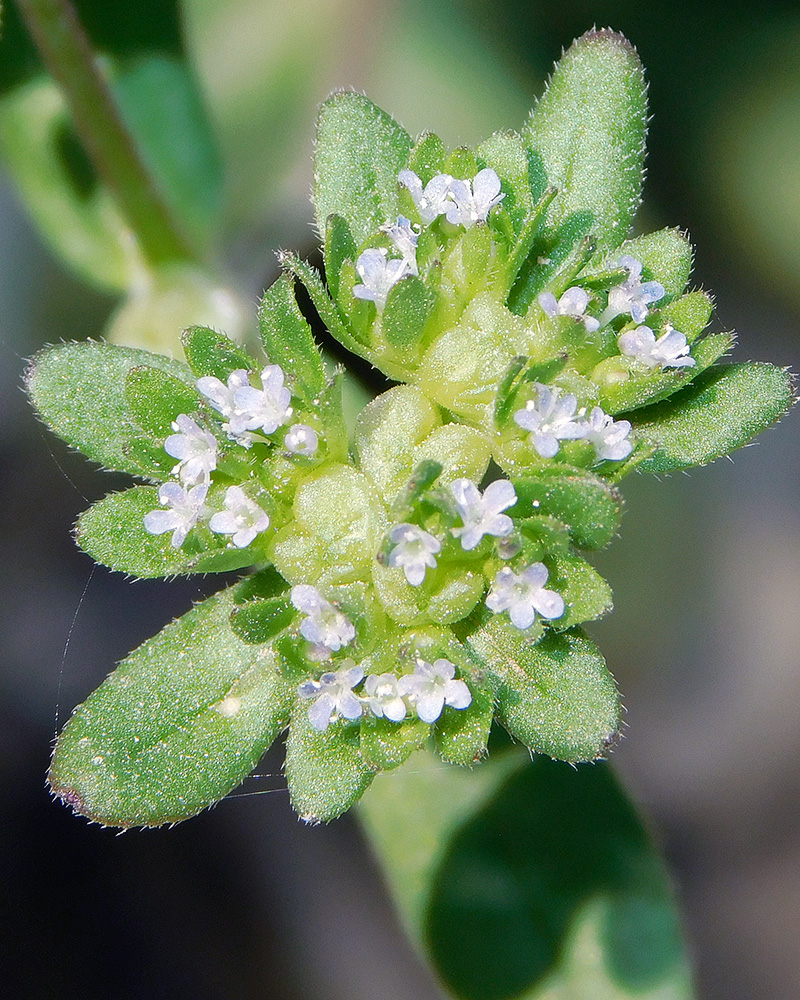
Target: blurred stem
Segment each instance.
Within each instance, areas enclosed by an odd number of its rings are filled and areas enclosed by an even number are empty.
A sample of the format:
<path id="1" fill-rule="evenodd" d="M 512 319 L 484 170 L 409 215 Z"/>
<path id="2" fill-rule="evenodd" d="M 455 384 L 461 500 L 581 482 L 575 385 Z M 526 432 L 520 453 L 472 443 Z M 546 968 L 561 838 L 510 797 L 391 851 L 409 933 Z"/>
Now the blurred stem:
<path id="1" fill-rule="evenodd" d="M 143 254 L 152 267 L 172 261 L 196 259 L 140 156 L 133 138 L 122 120 L 108 85 L 100 72 L 86 36 L 69 0 L 17 0 L 18 6 L 45 65 L 64 93 L 76 129 L 101 180 L 113 194 L 124 217 L 135 233 Z"/>

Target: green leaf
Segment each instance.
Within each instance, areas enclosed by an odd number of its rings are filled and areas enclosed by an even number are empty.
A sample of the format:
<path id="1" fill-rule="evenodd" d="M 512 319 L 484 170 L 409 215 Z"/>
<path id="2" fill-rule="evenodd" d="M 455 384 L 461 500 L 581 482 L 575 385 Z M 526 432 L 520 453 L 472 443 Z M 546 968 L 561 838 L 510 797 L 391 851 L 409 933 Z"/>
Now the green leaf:
<path id="1" fill-rule="evenodd" d="M 530 640 L 504 617 L 492 616 L 477 632 L 466 638 L 467 645 L 502 682 L 498 695 L 499 718 L 510 733 L 535 752 L 571 762 L 593 760 L 605 753 L 613 741 L 619 725 L 620 705 L 615 683 L 596 645 L 578 628 L 562 633 L 548 632 L 537 641 Z"/>
<path id="2" fill-rule="evenodd" d="M 665 401 L 638 412 L 636 422 L 637 434 L 656 445 L 655 454 L 638 466 L 644 472 L 661 473 L 707 463 L 745 444 L 784 415 L 794 401 L 792 376 L 788 371 L 765 363 L 748 362 L 714 367 L 704 373 L 688 387 Z"/>
<path id="3" fill-rule="evenodd" d="M 502 204 L 514 223 L 515 232 L 520 230 L 533 211 L 534 201 L 531 190 L 529 153 L 521 136 L 514 132 L 497 132 L 476 147 L 476 155 L 481 166 L 487 166 L 493 168 L 502 180 L 505 195 Z"/>
<path id="4" fill-rule="evenodd" d="M 272 598 L 250 601 L 235 610 L 231 617 L 231 626 L 234 632 L 239 638 L 248 643 L 264 644 L 272 640 L 291 625 L 296 616 L 295 610 L 286 598 Z"/>
<path id="5" fill-rule="evenodd" d="M 204 601 L 131 654 L 77 710 L 60 735 L 48 777 L 54 794 L 93 821 L 118 827 L 153 826 L 185 819 L 221 799 L 244 779 L 287 722 L 292 691 L 279 676 L 272 651 L 242 643 L 230 630 L 229 617 L 233 607 L 230 591 Z"/>
<path id="6" fill-rule="evenodd" d="M 442 140 L 435 134 L 431 132 L 423 132 L 417 139 L 409 154 L 408 168 L 417 174 L 425 186 L 435 175 L 443 172 L 445 158 L 447 154 Z"/>
<path id="7" fill-rule="evenodd" d="M 487 755 L 487 744 L 493 719 L 494 699 L 487 687 L 478 685 L 478 678 L 473 675 L 470 679 L 470 686 L 473 697 L 472 703 L 467 709 L 459 710 L 445 708 L 435 726 L 435 736 L 436 746 L 441 758 L 449 763 L 465 766 L 471 766 L 477 763 Z"/>
<path id="8" fill-rule="evenodd" d="M 418 277 L 409 275 L 395 285 L 388 295 L 382 319 L 382 329 L 388 343 L 399 352 L 403 363 L 411 366 L 417 358 L 417 351 L 424 337 L 426 325 L 435 305 L 435 297 Z"/>
<path id="9" fill-rule="evenodd" d="M 321 106 L 318 119 L 314 175 L 314 201 L 317 224 L 323 240 L 326 236 L 329 215 L 337 214 L 348 222 L 354 240 L 359 245 L 378 232 L 380 227 L 388 222 L 396 222 L 399 211 L 397 174 L 406 166 L 412 144 L 411 138 L 394 119 L 371 103 L 367 98 L 353 92 L 342 92 L 333 95 Z"/>
<path id="10" fill-rule="evenodd" d="M 592 378 L 600 387 L 599 402 L 606 412 L 615 416 L 632 411 L 671 395 L 690 382 L 731 350 L 734 344 L 734 336 L 728 332 L 708 335 L 693 344 L 691 354 L 696 364 L 690 367 L 668 368 L 657 367 L 644 371 L 635 360 L 617 356 L 607 359 L 594 369 Z"/>
<path id="11" fill-rule="evenodd" d="M 302 819 L 309 823 L 327 822 L 338 817 L 359 799 L 373 779 L 375 768 L 366 762 L 360 751 L 360 727 L 341 720 L 331 724 L 326 730 L 319 732 L 312 727 L 308 718 L 308 702 L 301 702 L 293 711 L 287 740 L 285 769 L 292 804 Z"/>
<path id="12" fill-rule="evenodd" d="M 507 751 L 474 771 L 451 768 L 425 756 L 385 778 L 379 777 L 359 807 L 359 814 L 407 928 L 426 952 L 450 994 L 463 1000 L 692 1000 L 691 970 L 668 873 L 640 818 L 607 764 L 574 768 L 539 757 L 531 763 L 523 753 Z"/>
<path id="13" fill-rule="evenodd" d="M 532 476 L 513 481 L 518 498 L 514 511 L 516 516 L 523 516 L 527 513 L 554 517 L 568 525 L 573 541 L 578 547 L 593 550 L 605 547 L 618 531 L 623 502 L 620 494 L 601 479 L 585 473 L 585 475 L 552 475 Z"/>
<path id="14" fill-rule="evenodd" d="M 321 358 L 310 327 L 298 308 L 291 280 L 286 276 L 281 276 L 264 294 L 259 307 L 259 327 L 266 354 L 269 361 L 282 367 L 288 378 L 293 379 L 298 396 L 310 407 L 326 387 L 326 380 Z"/>
<path id="15" fill-rule="evenodd" d="M 625 242 L 619 249 L 619 255 L 631 255 L 643 264 L 642 280 L 654 280 L 660 282 L 665 289 L 665 296 L 657 303 L 660 307 L 680 296 L 686 287 L 691 273 L 693 258 L 693 248 L 686 234 L 675 228 L 666 228 Z"/>
<path id="16" fill-rule="evenodd" d="M 552 627 L 560 631 L 568 627 L 597 619 L 609 612 L 613 606 L 613 598 L 611 590 L 607 582 L 585 559 L 573 554 L 555 554 L 548 560 L 553 567 L 547 586 L 561 594 L 567 606 L 562 617 L 552 622 Z"/>
<path id="17" fill-rule="evenodd" d="M 125 386 L 127 401 L 136 420 L 143 429 L 154 438 L 163 439 L 172 433 L 172 422 L 181 414 L 192 414 L 199 408 L 201 401 L 199 394 L 182 380 L 162 370 L 146 366 L 131 368 L 128 373 Z"/>
<path id="18" fill-rule="evenodd" d="M 156 487 L 140 486 L 120 493 L 112 493 L 96 503 L 79 517 L 76 527 L 76 539 L 81 548 L 97 561 L 113 569 L 141 578 L 156 578 L 200 572 L 224 572 L 252 565 L 263 560 L 263 555 L 252 548 L 238 549 L 227 546 L 227 537 L 214 534 L 205 528 L 197 527 L 190 532 L 181 548 L 174 548 L 170 542 L 172 532 L 154 536 L 145 530 L 144 517 L 150 511 L 161 508 Z"/>
<path id="19" fill-rule="evenodd" d="M 348 224 L 346 220 L 340 216 L 334 214 L 327 221 L 324 256 L 326 281 L 332 297 L 337 300 L 339 296 L 339 282 L 341 267 L 345 260 L 355 261 L 357 253 L 357 248 Z"/>
<path id="20" fill-rule="evenodd" d="M 616 248 L 627 234 L 639 204 L 643 177 L 643 160 L 647 113 L 646 90 L 641 63 L 632 45 L 622 36 L 608 30 L 591 30 L 575 42 L 558 63 L 546 91 L 523 130 L 523 136 L 548 183 L 561 191 L 550 209 L 549 222 L 555 228 L 575 213 L 592 213 L 591 231 L 602 250 Z"/>
<path id="21" fill-rule="evenodd" d="M 180 60 L 157 55 L 126 63 L 112 78 L 111 85 L 122 116 L 163 198 L 182 228 L 188 231 L 199 245 L 207 244 L 215 234 L 220 220 L 223 197 L 223 166 L 194 73 Z"/>
<path id="22" fill-rule="evenodd" d="M 257 362 L 224 334 L 203 326 L 192 326 L 184 332 L 181 339 L 188 364 L 197 376 L 213 376 L 224 382 L 233 371 L 243 369 L 250 372 L 256 368 Z"/>
<path id="23" fill-rule="evenodd" d="M 668 304 L 654 315 L 654 320 L 658 327 L 662 329 L 669 325 L 685 335 L 689 343 L 694 342 L 704 330 L 710 321 L 713 312 L 714 304 L 710 295 L 705 292 L 697 290 L 681 296 Z"/>
<path id="24" fill-rule="evenodd" d="M 390 770 L 402 764 L 413 752 L 422 748 L 430 737 L 431 727 L 417 718 L 406 719 L 401 724 L 384 718 L 369 718 L 362 721 L 360 733 L 360 749 L 365 760 L 377 770 Z"/>
<path id="25" fill-rule="evenodd" d="M 110 469 L 138 474 L 150 474 L 151 468 L 137 459 L 127 446 L 141 436 L 141 429 L 126 396 L 126 381 L 131 370 L 142 366 L 162 370 L 190 387 L 194 381 L 191 372 L 183 363 L 149 352 L 112 346 L 104 343 L 86 342 L 59 345 L 47 348 L 36 355 L 26 374 L 27 389 L 40 416 L 55 433 L 91 459 Z"/>

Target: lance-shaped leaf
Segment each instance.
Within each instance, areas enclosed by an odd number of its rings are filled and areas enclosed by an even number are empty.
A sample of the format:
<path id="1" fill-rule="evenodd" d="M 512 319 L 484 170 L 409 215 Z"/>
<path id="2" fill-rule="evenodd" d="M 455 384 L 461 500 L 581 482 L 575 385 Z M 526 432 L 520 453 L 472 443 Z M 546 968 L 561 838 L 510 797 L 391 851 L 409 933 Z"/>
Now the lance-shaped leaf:
<path id="1" fill-rule="evenodd" d="M 388 222 L 396 222 L 399 211 L 398 173 L 407 165 L 412 139 L 396 121 L 361 95 L 350 92 L 341 92 L 333 95 L 322 105 L 318 119 L 314 174 L 314 203 L 318 228 L 324 241 L 328 217 L 334 214 L 346 219 L 353 238 L 359 246 Z"/>
<path id="2" fill-rule="evenodd" d="M 647 113 L 646 90 L 641 63 L 633 47 L 623 36 L 607 30 L 592 30 L 573 43 L 556 68 L 545 94 L 537 105 L 522 133 L 547 182 L 561 190 L 550 209 L 549 222 L 555 227 L 574 214 L 588 212 L 593 216 L 590 228 L 601 250 L 617 247 L 626 236 L 640 201 Z M 539 197 L 546 186 L 543 182 L 533 196 Z"/>
<path id="3" fill-rule="evenodd" d="M 395 285 L 389 293 L 382 319 L 382 330 L 388 344 L 398 352 L 402 364 L 412 366 L 417 359 L 419 346 L 426 331 L 426 325 L 435 305 L 435 297 L 416 276 L 409 275 Z"/>
<path id="4" fill-rule="evenodd" d="M 707 463 L 742 446 L 781 417 L 793 403 L 793 380 L 790 372 L 765 363 L 748 362 L 710 368 L 688 387 L 665 401 L 637 413 L 637 433 L 657 447 L 655 453 L 638 467 L 644 472 L 661 473 Z"/>
<path id="5" fill-rule="evenodd" d="M 230 629 L 229 618 L 234 606 L 230 591 L 204 601 L 133 652 L 78 709 L 59 737 L 48 779 L 54 794 L 91 820 L 117 827 L 154 826 L 187 818 L 221 799 L 245 778 L 288 720 L 292 692 L 276 668 L 274 655 L 268 648 L 245 644 Z"/>
<path id="6" fill-rule="evenodd" d="M 293 379 L 296 393 L 306 404 L 311 405 L 325 389 L 326 381 L 320 354 L 313 337 L 311 329 L 298 308 L 290 278 L 282 275 L 264 294 L 259 309 L 259 325 L 263 344 L 269 362 L 280 365 L 288 376 Z"/>
<path id="7" fill-rule="evenodd" d="M 233 371 L 242 369 L 248 371 L 256 369 L 257 362 L 224 334 L 205 327 L 193 326 L 186 330 L 181 339 L 188 363 L 194 373 L 198 376 L 213 376 L 225 382 Z"/>
<path id="8" fill-rule="evenodd" d="M 157 368 L 142 366 L 130 369 L 126 381 L 126 396 L 131 409 L 139 425 L 156 439 L 164 439 L 173 432 L 172 424 L 179 414 L 192 414 L 200 407 L 201 399 L 198 392 L 183 381 Z"/>
<path id="9" fill-rule="evenodd" d="M 131 370 L 143 366 L 163 371 L 191 387 L 195 380 L 186 365 L 163 356 L 102 343 L 84 342 L 59 345 L 45 349 L 36 356 L 26 374 L 26 383 L 31 398 L 41 417 L 56 434 L 90 458 L 109 469 L 137 474 L 150 474 L 151 469 L 138 460 L 129 445 L 142 438 L 143 432 L 126 394 L 126 381 Z"/>
<path id="10" fill-rule="evenodd" d="M 496 614 L 466 640 L 469 647 L 502 682 L 498 695 L 499 717 L 509 732 L 532 750 L 559 759 L 573 762 L 597 759 L 609 748 L 618 729 L 620 708 L 616 685 L 596 645 L 578 628 L 562 633 L 548 632 L 537 641 L 530 639 L 502 616 Z"/>
<path id="11" fill-rule="evenodd" d="M 524 754 L 506 750 L 471 772 L 438 764 L 425 755 L 388 777 L 378 777 L 358 810 L 408 929 L 425 950 L 449 992 L 461 1000 L 555 1000 L 598 998 L 605 1000 L 689 1000 L 693 996 L 690 965 L 682 939 L 676 904 L 666 868 L 636 811 L 607 764 L 573 768 L 541 757 L 530 763 Z"/>

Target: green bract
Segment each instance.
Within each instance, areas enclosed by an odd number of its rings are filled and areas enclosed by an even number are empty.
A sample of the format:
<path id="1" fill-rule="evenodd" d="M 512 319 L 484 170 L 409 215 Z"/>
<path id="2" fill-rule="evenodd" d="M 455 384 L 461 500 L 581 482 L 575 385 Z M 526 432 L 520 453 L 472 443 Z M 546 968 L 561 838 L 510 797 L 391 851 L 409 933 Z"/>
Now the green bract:
<path id="1" fill-rule="evenodd" d="M 222 797 L 247 774 L 277 734 L 288 727 L 286 773 L 294 805 L 305 820 L 332 820 L 359 798 L 378 772 L 395 768 L 425 745 L 451 764 L 474 765 L 485 756 L 493 719 L 532 751 L 568 762 L 595 761 L 612 746 L 619 724 L 619 695 L 601 653 L 580 627 L 611 610 L 611 591 L 584 556 L 608 544 L 618 529 L 622 502 L 615 485 L 630 471 L 662 472 L 705 463 L 743 444 L 782 415 L 792 402 L 789 374 L 766 364 L 720 364 L 734 342 L 730 334 L 703 335 L 712 311 L 707 294 L 687 289 L 693 252 L 686 236 L 674 229 L 629 238 L 641 188 L 647 107 L 641 64 L 622 36 L 605 31 L 588 33 L 569 49 L 521 133 L 496 133 L 476 148 L 450 151 L 430 132 L 414 141 L 392 118 L 356 93 L 337 93 L 320 110 L 313 194 L 328 284 L 304 261 L 285 255 L 285 275 L 266 291 L 259 312 L 264 355 L 254 359 L 217 331 L 194 327 L 182 336 L 187 363 L 98 343 L 60 345 L 43 351 L 31 364 L 27 386 L 40 415 L 56 433 L 104 467 L 130 473 L 145 482 L 101 500 L 80 517 L 75 537 L 87 552 L 110 567 L 141 578 L 251 568 L 245 580 L 198 606 L 132 654 L 74 714 L 58 741 L 49 778 L 55 793 L 84 815 L 113 826 L 153 825 L 184 819 Z M 342 373 L 328 373 L 295 298 L 293 280 L 301 280 L 330 334 L 399 384 L 366 405 L 348 436 L 341 405 Z M 434 937 L 444 916 L 430 915 Z"/>

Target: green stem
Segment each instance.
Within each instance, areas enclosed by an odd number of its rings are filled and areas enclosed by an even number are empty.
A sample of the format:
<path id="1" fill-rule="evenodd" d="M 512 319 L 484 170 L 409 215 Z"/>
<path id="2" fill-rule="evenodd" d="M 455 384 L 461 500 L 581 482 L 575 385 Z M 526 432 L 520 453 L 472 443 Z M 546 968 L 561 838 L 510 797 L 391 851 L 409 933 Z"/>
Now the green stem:
<path id="1" fill-rule="evenodd" d="M 140 156 L 133 139 L 122 119 L 106 82 L 100 72 L 87 38 L 69 0 L 17 0 L 22 15 L 46 66 L 64 93 L 75 127 L 100 178 L 114 196 L 122 213 L 138 239 L 143 255 L 153 267 L 176 260 L 190 260 L 195 257 Z"/>

